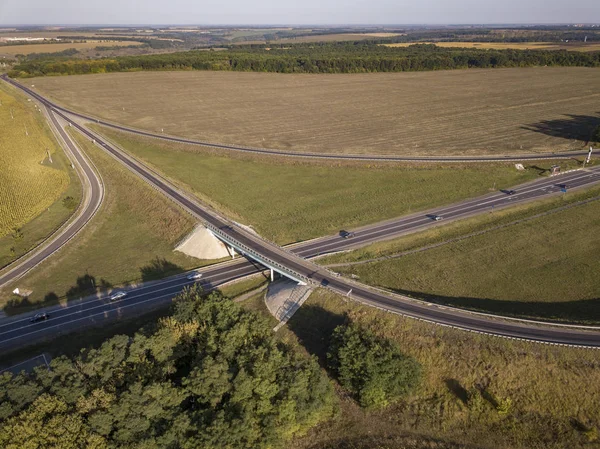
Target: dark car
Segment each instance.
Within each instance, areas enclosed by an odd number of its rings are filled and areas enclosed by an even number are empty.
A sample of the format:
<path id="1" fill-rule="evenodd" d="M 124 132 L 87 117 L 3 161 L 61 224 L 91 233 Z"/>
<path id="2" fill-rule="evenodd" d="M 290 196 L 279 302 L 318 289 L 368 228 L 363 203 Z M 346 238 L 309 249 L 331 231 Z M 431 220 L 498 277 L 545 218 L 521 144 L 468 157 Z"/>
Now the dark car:
<path id="1" fill-rule="evenodd" d="M 339 233 L 339 234 L 342 238 L 346 239 L 354 237 L 355 234 L 352 232 L 347 231 L 343 230 L 342 229 Z"/>
<path id="2" fill-rule="evenodd" d="M 38 313 L 31 318 L 30 321 L 30 322 L 34 323 L 47 320 L 50 316 L 48 313 L 42 312 L 43 313 Z"/>
<path id="3" fill-rule="evenodd" d="M 508 195 L 514 195 L 516 193 L 515 190 L 507 190 L 506 193 Z"/>

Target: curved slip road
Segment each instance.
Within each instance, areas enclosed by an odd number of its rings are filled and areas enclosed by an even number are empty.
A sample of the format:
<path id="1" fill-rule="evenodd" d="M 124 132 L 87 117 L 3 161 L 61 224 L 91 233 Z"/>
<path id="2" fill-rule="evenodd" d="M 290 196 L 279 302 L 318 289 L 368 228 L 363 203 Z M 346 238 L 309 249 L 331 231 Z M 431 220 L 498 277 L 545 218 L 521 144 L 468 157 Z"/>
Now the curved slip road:
<path id="1" fill-rule="evenodd" d="M 52 110 L 46 104 L 46 112 L 52 127 L 57 135 L 58 141 L 64 143 L 64 147 L 71 155 L 70 160 L 77 165 L 77 171 L 83 185 L 83 198 L 74 218 L 70 219 L 53 234 L 37 247 L 14 262 L 0 272 L 0 287 L 17 280 L 23 276 L 30 270 L 42 262 L 56 252 L 78 233 L 96 213 L 102 203 L 104 196 L 104 189 L 102 183 L 87 159 L 73 142 L 60 124 Z"/>
<path id="2" fill-rule="evenodd" d="M 156 173 L 94 133 L 74 122 L 73 126 L 138 175 L 198 218 L 262 259 L 282 267 L 299 277 L 308 279 L 311 284 L 324 286 L 338 293 L 348 295 L 359 302 L 392 312 L 450 327 L 502 337 L 548 343 L 600 348 L 600 331 L 553 326 L 541 326 L 537 323 L 529 323 L 503 320 L 452 308 L 436 306 L 374 289 L 341 277 L 305 259 L 323 251 L 330 252 L 335 249 L 331 242 L 338 242 L 338 250 L 359 244 L 364 228 L 358 231 L 352 242 L 336 237 L 325 238 L 323 242 L 310 242 L 294 246 L 293 251 L 298 253 L 304 249 L 306 254 L 296 255 L 256 236 L 227 220 L 177 189 Z M 100 305 L 99 309 L 81 311 L 79 316 L 68 315 L 62 323 L 51 319 L 46 322 L 33 325 L 21 322 L 17 329 L 12 329 L 3 324 L 0 330 L 0 349 L 5 350 L 32 342 L 47 329 L 51 334 L 91 320 L 110 319 L 124 314 L 126 310 L 141 310 L 151 307 L 154 302 L 169 300 L 187 283 L 179 278 L 178 285 L 169 291 L 150 286 L 143 296 L 137 296 L 135 289 L 130 291 L 128 303 L 121 302 L 105 305 Z M 559 183 L 557 178 L 543 180 L 523 186 L 512 197 L 518 200 L 520 194 L 523 200 L 550 194 L 562 183 L 569 183 L 570 188 L 597 182 L 598 169 L 562 174 Z M 437 210 L 436 214 L 445 209 L 447 218 L 455 218 L 490 210 L 490 203 L 505 207 L 509 195 L 496 193 Z M 423 213 L 415 222 L 396 225 L 398 221 L 372 227 L 395 225 L 387 230 L 373 230 L 388 236 L 400 235 L 411 228 L 418 229 L 433 221 Z M 244 261 L 239 261 L 240 272 L 234 274 L 219 271 L 231 269 L 231 265 L 223 268 L 215 267 L 206 271 L 205 279 L 210 282 L 216 282 L 209 276 L 233 278 L 254 272 L 258 269 Z M 363 242 L 367 243 L 378 236 L 368 235 L 366 231 Z M 44 103 L 44 98 L 32 93 L 38 99 Z M 416 220 L 414 216 L 406 219 Z M 57 113 L 66 118 L 62 112 Z"/>
<path id="3" fill-rule="evenodd" d="M 496 156 L 491 155 L 469 156 L 456 156 L 436 157 L 414 156 L 354 155 L 350 154 L 344 155 L 313 153 L 302 153 L 271 149 L 249 147 L 208 142 L 180 137 L 154 133 L 105 121 L 98 118 L 70 110 L 48 100 L 44 99 L 45 103 L 57 110 L 85 120 L 93 122 L 122 131 L 142 136 L 160 139 L 172 142 L 196 145 L 232 151 L 282 157 L 305 158 L 333 160 L 396 162 L 421 162 L 450 163 L 473 162 L 502 162 L 543 160 L 566 159 L 587 155 L 588 151 L 579 151 L 539 154 L 531 154 Z M 43 98 L 30 89 L 11 79 L 6 75 L 1 75 L 4 80 L 22 89 L 31 95 L 39 98 Z"/>

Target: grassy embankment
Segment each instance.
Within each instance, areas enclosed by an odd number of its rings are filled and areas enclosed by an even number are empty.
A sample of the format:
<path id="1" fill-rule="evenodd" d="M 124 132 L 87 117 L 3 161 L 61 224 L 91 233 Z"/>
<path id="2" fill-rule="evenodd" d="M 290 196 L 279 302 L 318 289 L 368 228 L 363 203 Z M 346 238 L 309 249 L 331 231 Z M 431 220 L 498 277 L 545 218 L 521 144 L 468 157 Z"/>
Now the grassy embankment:
<path id="1" fill-rule="evenodd" d="M 499 154 L 531 152 L 551 152 L 581 148 L 600 121 L 598 102 L 600 98 L 600 69 L 565 67 L 542 67 L 484 70 L 478 69 L 413 73 L 337 74 L 331 75 L 215 72 L 145 72 L 35 78 L 30 80 L 42 93 L 67 106 L 106 119 L 147 130 L 217 142 L 304 152 L 392 154 L 398 155 Z"/>
<path id="2" fill-rule="evenodd" d="M 431 301 L 488 312 L 546 319 L 596 323 L 600 321 L 600 258 L 598 254 L 600 238 L 594 230 L 600 226 L 600 201 L 578 202 L 600 196 L 600 188 L 595 187 L 581 192 L 569 192 L 558 198 L 487 214 L 386 242 L 377 243 L 352 252 L 329 256 L 319 260 L 323 264 L 361 263 L 333 268 L 346 275 L 355 274 L 363 282 Z M 399 257 L 367 262 L 373 259 L 395 255 Z M 428 247 L 443 242 L 447 243 L 436 247 Z M 480 235 L 470 234 L 488 230 Z M 553 213 L 534 217 L 549 211 Z M 558 209 L 570 205 L 574 207 Z"/>
<path id="3" fill-rule="evenodd" d="M 413 357 L 422 365 L 424 374 L 421 386 L 402 402 L 381 411 L 365 411 L 340 390 L 341 412 L 337 418 L 294 442 L 289 449 L 386 448 L 436 448 L 529 449 L 598 448 L 598 441 L 593 442 L 599 427 L 600 405 L 596 399 L 600 393 L 600 371 L 596 351 L 554 347 L 476 335 L 396 316 L 348 301 L 323 290 L 317 290 L 280 332 L 282 339 L 296 344 L 299 349 L 318 356 L 323 367 L 329 338 L 334 327 L 344 321 L 346 315 L 377 334 L 396 341 L 406 354 Z M 247 302 L 247 307 L 268 314 L 260 296 Z M 510 403 L 506 414 L 498 406 L 499 402 Z"/>
<path id="4" fill-rule="evenodd" d="M 90 142 L 75 134 L 75 139 L 91 158 L 101 174 L 106 188 L 106 195 L 100 211 L 77 237 L 58 253 L 16 283 L 21 287 L 31 289 L 33 293 L 27 301 L 16 304 L 6 310 L 11 312 L 27 309 L 28 303 L 48 303 L 76 298 L 92 290 L 91 276 L 97 288 L 104 288 L 160 278 L 183 270 L 202 265 L 201 261 L 173 251 L 175 246 L 194 226 L 193 219 Z M 15 286 L 10 286 L 3 292 L 2 301 L 5 305 L 9 297 L 8 292 Z"/>
<path id="5" fill-rule="evenodd" d="M 36 246 L 68 219 L 74 211 L 81 197 L 81 183 L 75 171 L 70 167 L 70 163 L 45 121 L 43 115 L 35 109 L 33 103 L 27 103 L 26 98 L 8 87 L 4 83 L 0 84 L 0 269 L 32 248 Z M 68 207 L 63 204 L 64 198 L 69 196 L 73 198 Z M 52 162 L 48 159 L 48 150 L 51 154 Z"/>
<path id="6" fill-rule="evenodd" d="M 219 154 L 198 146 L 165 143 L 155 139 L 143 138 L 103 128 L 96 128 L 133 155 L 141 159 L 202 199 L 240 222 L 254 226 L 261 235 L 280 244 L 284 244 L 339 232 L 339 229 L 350 228 L 400 216 L 406 213 L 453 202 L 461 199 L 486 193 L 494 186 L 504 188 L 535 178 L 539 173 L 536 168 L 520 172 L 511 164 L 464 165 L 453 167 L 429 165 L 420 167 L 394 165 L 318 163 L 282 158 L 258 158 Z"/>

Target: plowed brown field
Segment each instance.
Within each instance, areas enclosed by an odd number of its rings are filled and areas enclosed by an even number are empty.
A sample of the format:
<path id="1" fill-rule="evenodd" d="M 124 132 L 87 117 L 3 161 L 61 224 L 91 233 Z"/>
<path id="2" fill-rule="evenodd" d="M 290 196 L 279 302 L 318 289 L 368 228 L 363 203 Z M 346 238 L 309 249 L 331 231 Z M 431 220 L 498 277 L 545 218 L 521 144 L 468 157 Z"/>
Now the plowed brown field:
<path id="1" fill-rule="evenodd" d="M 576 68 L 530 68 L 524 69 L 464 70 L 430 72 L 323 75 L 194 71 L 190 72 L 141 72 L 40 78 L 26 81 L 65 105 L 117 122 L 148 130 L 217 142 L 307 152 L 412 155 L 548 152 L 581 148 L 590 136 L 592 129 L 600 123 L 600 69 Z"/>

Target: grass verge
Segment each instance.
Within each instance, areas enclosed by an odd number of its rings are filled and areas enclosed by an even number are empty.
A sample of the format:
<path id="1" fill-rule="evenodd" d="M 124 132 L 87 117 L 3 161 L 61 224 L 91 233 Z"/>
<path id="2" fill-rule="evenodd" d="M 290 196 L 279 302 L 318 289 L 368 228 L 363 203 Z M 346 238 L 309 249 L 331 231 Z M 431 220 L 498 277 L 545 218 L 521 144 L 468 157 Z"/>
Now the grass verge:
<path id="1" fill-rule="evenodd" d="M 230 156 L 196 146 L 165 143 L 156 139 L 144 138 L 92 125 L 121 147 L 165 175 L 183 188 L 191 191 L 204 201 L 240 222 L 254 226 L 261 235 L 280 244 L 285 244 L 339 232 L 342 228 L 351 228 L 372 223 L 489 192 L 493 188 L 504 188 L 533 179 L 539 175 L 541 167 L 537 166 L 519 172 L 510 164 L 457 165 L 452 167 L 431 165 L 425 166 L 314 162 L 283 158 Z"/>
<path id="2" fill-rule="evenodd" d="M 341 273 L 357 276 L 363 282 L 392 290 L 410 296 L 440 303 L 482 311 L 523 317 L 597 324 L 600 320 L 600 259 L 597 254 L 600 238 L 592 231 L 600 226 L 600 200 L 586 201 L 600 197 L 600 188 L 594 187 L 584 191 L 568 193 L 560 197 L 476 217 L 390 241 L 378 243 L 352 252 L 339 254 L 320 259 L 321 264 L 353 264 L 333 268 Z"/>
<path id="3" fill-rule="evenodd" d="M 461 447 L 499 449 L 551 449 L 595 447 L 594 435 L 599 426 L 600 405 L 595 399 L 600 392 L 600 370 L 596 351 L 540 345 L 471 334 L 405 318 L 347 301 L 327 291 L 317 290 L 280 332 L 281 338 L 318 357 L 324 363 L 329 339 L 334 327 L 348 319 L 355 321 L 381 336 L 394 340 L 408 356 L 414 357 L 423 367 L 424 374 L 421 386 L 401 403 L 380 411 L 363 411 L 339 389 L 341 412 L 336 419 L 310 432 L 290 445 L 290 449 L 431 447 L 436 448 Z M 510 403 L 508 410 L 498 406 Z"/>
<path id="4" fill-rule="evenodd" d="M 165 198 L 101 150 L 78 134 L 74 134 L 75 140 L 87 153 L 102 175 L 106 191 L 105 200 L 99 212 L 77 237 L 55 255 L 5 290 L 2 296 L 4 304 L 11 303 L 4 310 L 9 313 L 18 312 L 40 305 L 77 298 L 101 289 L 157 279 L 208 263 L 195 259 L 172 250 L 176 245 L 194 227 L 194 220 L 176 205 Z M 34 291 L 27 301 L 11 300 L 8 292 L 16 286 Z"/>

